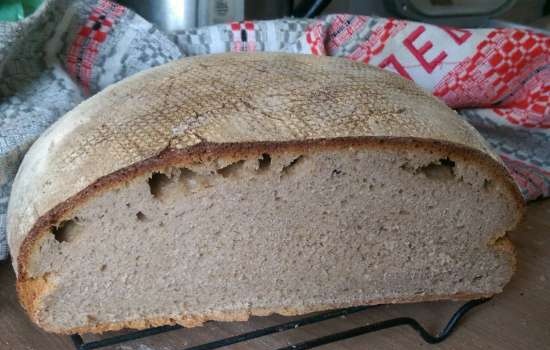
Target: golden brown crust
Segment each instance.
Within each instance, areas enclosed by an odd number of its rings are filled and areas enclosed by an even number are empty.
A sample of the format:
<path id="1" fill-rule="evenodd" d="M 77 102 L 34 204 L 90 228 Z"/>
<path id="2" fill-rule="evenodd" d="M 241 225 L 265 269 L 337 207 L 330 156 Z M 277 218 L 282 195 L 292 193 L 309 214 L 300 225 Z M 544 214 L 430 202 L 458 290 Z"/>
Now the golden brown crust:
<path id="1" fill-rule="evenodd" d="M 28 312 L 32 319 L 36 319 L 35 313 L 37 309 L 42 297 L 53 287 L 51 281 L 49 281 L 49 273 L 39 277 L 24 279 L 26 280 L 18 280 L 16 286 L 20 301 L 25 310 Z"/>
<path id="2" fill-rule="evenodd" d="M 517 257 L 516 250 L 513 244 L 509 238 L 505 235 L 496 239 L 492 245 L 496 251 L 504 252 L 506 256 L 510 258 L 510 262 L 512 273 L 515 273 L 517 269 Z"/>
<path id="3" fill-rule="evenodd" d="M 45 330 L 56 333 L 63 334 L 101 333 L 126 329 L 144 329 L 166 325 L 174 325 L 178 324 L 184 327 L 189 328 L 200 326 L 209 321 L 223 321 L 227 322 L 242 321 L 246 321 L 252 316 L 268 316 L 274 314 L 278 314 L 284 316 L 294 316 L 323 311 L 348 307 L 367 305 L 375 305 L 405 303 L 412 303 L 445 300 L 470 300 L 490 297 L 494 294 L 474 294 L 459 293 L 451 295 L 420 295 L 407 299 L 384 299 L 372 300 L 368 304 L 362 303 L 335 304 L 306 307 L 300 309 L 292 308 L 283 308 L 270 310 L 266 309 L 253 309 L 238 311 L 215 312 L 203 315 L 183 315 L 179 317 L 155 317 L 144 319 L 122 322 L 118 322 L 102 324 L 94 324 L 87 326 L 68 329 L 63 329 L 51 328 L 46 325 L 41 325 Z"/>
<path id="4" fill-rule="evenodd" d="M 367 147 L 371 149 L 376 147 L 395 148 L 402 150 L 422 150 L 439 154 L 445 154 L 452 158 L 472 162 L 489 169 L 507 188 L 518 209 L 518 222 L 525 211 L 525 204 L 517 187 L 504 167 L 488 155 L 476 149 L 437 140 L 406 138 L 374 137 L 354 137 L 317 140 L 282 142 L 262 142 L 219 144 L 202 143 L 184 150 L 166 149 L 157 156 L 140 162 L 99 179 L 79 193 L 56 206 L 38 220 L 23 242 L 17 263 L 19 272 L 17 284 L 18 293 L 22 304 L 35 322 L 36 301 L 48 291 L 46 280 L 30 279 L 26 270 L 29 259 L 37 241 L 54 226 L 71 215 L 71 211 L 91 198 L 141 175 L 173 166 L 182 166 L 193 163 L 213 160 L 219 158 L 231 158 L 240 159 L 244 157 L 266 153 L 291 152 L 305 152 L 313 150 L 323 150 Z M 67 333 L 76 332 L 99 332 L 127 328 L 146 328 L 152 326 L 177 322 L 189 325 L 202 323 L 207 320 L 218 319 L 208 315 L 186 316 L 177 321 L 172 321 L 168 318 L 150 319 L 103 325 L 98 325 L 70 330 L 51 330 L 57 332 Z M 411 299 L 410 302 L 444 299 L 464 299 L 481 296 L 480 295 L 431 296 Z M 493 243 L 497 249 L 513 253 L 513 247 L 507 239 L 499 239 Z M 253 310 L 244 314 L 245 316 L 272 313 L 288 314 L 282 310 L 259 313 Z M 243 314 L 220 317 L 228 320 L 241 320 Z M 374 303 L 407 302 L 403 300 L 382 300 Z M 303 311 L 289 314 L 307 313 L 320 310 L 307 309 Z M 515 269 L 515 257 L 512 264 Z M 327 306 L 320 309 L 333 308 Z"/>

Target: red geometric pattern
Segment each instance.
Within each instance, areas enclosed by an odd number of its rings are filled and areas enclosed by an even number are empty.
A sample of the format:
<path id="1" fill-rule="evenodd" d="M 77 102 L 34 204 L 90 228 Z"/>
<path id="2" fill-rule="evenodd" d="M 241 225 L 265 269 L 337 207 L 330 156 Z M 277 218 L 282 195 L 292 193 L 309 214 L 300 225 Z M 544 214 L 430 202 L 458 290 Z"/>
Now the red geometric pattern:
<path id="1" fill-rule="evenodd" d="M 444 26 L 440 26 L 440 30 L 441 29 L 446 32 L 453 39 L 457 45 L 461 45 L 465 42 L 472 36 L 472 32 L 468 30 L 455 28 Z"/>
<path id="2" fill-rule="evenodd" d="M 387 21 L 383 21 L 380 25 L 376 26 L 367 41 L 358 44 L 358 46 L 352 53 L 347 56 L 347 58 L 357 61 L 368 63 L 372 57 L 380 53 L 384 49 L 386 42 L 390 40 L 393 36 L 403 29 L 408 24 L 405 21 L 393 19 L 388 19 Z"/>
<path id="3" fill-rule="evenodd" d="M 506 120 L 512 124 L 518 125 L 529 128 L 542 128 L 546 129 L 550 128 L 550 114 L 540 114 L 531 112 L 531 111 L 519 108 L 492 108 L 493 112 L 499 116 L 506 118 Z"/>
<path id="4" fill-rule="evenodd" d="M 512 94 L 501 103 L 499 104 L 499 108 L 493 108 L 493 111 L 498 115 L 507 119 L 510 123 L 520 125 L 524 127 L 550 129 L 550 69 L 544 69 L 538 73 L 534 75 L 523 84 L 520 89 Z"/>
<path id="5" fill-rule="evenodd" d="M 524 196 L 530 200 L 534 200 L 540 197 L 546 197 L 550 196 L 550 183 L 548 180 L 550 177 L 550 172 L 544 171 L 544 169 L 540 168 L 510 157 L 501 153 L 500 156 L 507 167 L 511 175 L 520 188 L 525 192 Z"/>
<path id="6" fill-rule="evenodd" d="M 477 46 L 476 51 L 471 57 L 457 65 L 434 89 L 434 95 L 440 97 L 449 105 L 455 108 L 473 106 L 480 107 L 492 105 L 521 86 L 522 80 L 526 73 L 535 71 L 539 68 L 550 63 L 550 37 L 528 31 L 512 29 L 495 29 Z"/>
<path id="7" fill-rule="evenodd" d="M 325 44 L 324 46 L 325 36 L 325 31 L 326 27 L 323 23 L 319 21 L 314 23 L 307 26 L 305 33 L 306 41 L 310 48 L 311 54 L 316 55 L 326 55 Z"/>
<path id="8" fill-rule="evenodd" d="M 230 23 L 230 26 L 232 33 L 231 52 L 252 52 L 256 51 L 257 47 L 255 30 L 255 26 L 254 22 L 250 21 L 246 21 L 242 22 L 234 22 Z"/>
<path id="9" fill-rule="evenodd" d="M 432 73 L 434 70 L 448 55 L 445 51 L 441 51 L 432 59 L 428 61 L 426 57 L 427 52 L 433 48 L 433 44 L 432 41 L 426 41 L 421 44 L 415 43 L 418 38 L 426 31 L 426 27 L 424 25 L 420 25 L 413 31 L 403 40 L 403 44 L 422 66 L 427 73 Z M 422 45 L 419 47 L 415 45 Z"/>
<path id="10" fill-rule="evenodd" d="M 327 37 L 326 48 L 329 53 L 333 50 L 345 44 L 364 26 L 367 21 L 367 17 L 362 16 L 344 15 L 336 15 L 334 19 L 330 24 L 328 28 L 328 33 Z"/>
<path id="11" fill-rule="evenodd" d="M 105 41 L 109 32 L 118 18 L 122 16 L 126 10 L 126 8 L 108 0 L 100 0 L 97 7 L 92 10 L 86 23 L 80 29 L 67 53 L 66 62 L 66 68 L 68 72 L 82 87 L 85 93 L 89 93 L 89 85 L 95 59 L 98 54 L 100 44 Z"/>

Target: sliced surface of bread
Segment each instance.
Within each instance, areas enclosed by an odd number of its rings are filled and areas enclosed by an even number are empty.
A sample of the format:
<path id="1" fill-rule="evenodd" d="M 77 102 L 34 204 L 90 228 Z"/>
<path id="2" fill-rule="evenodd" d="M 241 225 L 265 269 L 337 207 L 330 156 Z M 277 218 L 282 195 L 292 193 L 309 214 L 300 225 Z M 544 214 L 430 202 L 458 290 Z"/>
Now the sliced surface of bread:
<path id="1" fill-rule="evenodd" d="M 524 205 L 518 189 L 495 154 L 489 149 L 480 135 L 446 106 L 408 81 L 370 66 L 341 59 L 301 55 L 259 54 L 226 54 L 188 58 L 143 72 L 116 84 L 77 106 L 52 126 L 29 150 L 17 174 L 9 204 L 8 235 L 20 300 L 34 322 L 46 330 L 59 333 L 94 332 L 172 324 L 195 326 L 209 320 L 245 320 L 251 315 L 285 314 L 292 315 L 352 305 L 482 297 L 499 293 L 512 276 L 515 266 L 513 248 L 504 235 L 520 221 Z"/>

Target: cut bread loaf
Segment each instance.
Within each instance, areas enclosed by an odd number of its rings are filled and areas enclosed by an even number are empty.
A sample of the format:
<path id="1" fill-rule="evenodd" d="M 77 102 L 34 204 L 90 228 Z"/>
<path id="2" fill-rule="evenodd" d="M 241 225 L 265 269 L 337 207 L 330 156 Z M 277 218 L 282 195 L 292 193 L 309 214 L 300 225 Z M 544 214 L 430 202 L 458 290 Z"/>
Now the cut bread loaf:
<path id="1" fill-rule="evenodd" d="M 342 59 L 286 54 L 226 54 L 184 59 L 135 75 L 86 100 L 48 129 L 27 153 L 15 181 L 9 205 L 8 232 L 20 300 L 34 322 L 50 332 L 94 332 L 177 323 L 191 327 L 209 320 L 245 320 L 251 315 L 283 314 L 290 315 L 360 304 L 392 303 L 489 296 L 501 291 L 513 274 L 516 259 L 505 233 L 516 225 L 523 211 L 523 200 L 505 169 L 477 132 L 446 106 L 404 79 L 376 68 Z"/>

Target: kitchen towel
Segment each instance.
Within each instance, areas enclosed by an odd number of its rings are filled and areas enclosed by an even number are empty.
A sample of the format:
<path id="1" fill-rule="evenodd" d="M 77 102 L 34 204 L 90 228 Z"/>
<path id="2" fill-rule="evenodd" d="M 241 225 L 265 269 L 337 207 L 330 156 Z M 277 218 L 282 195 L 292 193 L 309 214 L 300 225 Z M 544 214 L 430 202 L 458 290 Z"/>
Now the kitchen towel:
<path id="1" fill-rule="evenodd" d="M 0 22 L 0 260 L 8 256 L 5 227 L 7 207 L 11 185 L 19 164 L 27 149 L 45 129 L 66 112 L 85 99 L 109 85 L 139 71 L 183 57 L 224 52 L 278 51 L 305 54 L 339 56 L 377 66 L 414 81 L 454 108 L 483 135 L 502 159 L 527 200 L 550 196 L 550 36 L 523 29 L 458 29 L 402 20 L 342 14 L 330 15 L 316 19 L 287 18 L 278 20 L 237 22 L 168 33 L 162 32 L 133 12 L 109 0 L 47 0 L 32 15 L 18 22 Z"/>

